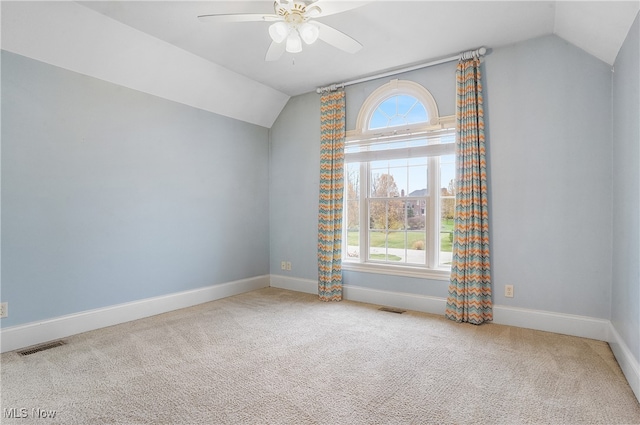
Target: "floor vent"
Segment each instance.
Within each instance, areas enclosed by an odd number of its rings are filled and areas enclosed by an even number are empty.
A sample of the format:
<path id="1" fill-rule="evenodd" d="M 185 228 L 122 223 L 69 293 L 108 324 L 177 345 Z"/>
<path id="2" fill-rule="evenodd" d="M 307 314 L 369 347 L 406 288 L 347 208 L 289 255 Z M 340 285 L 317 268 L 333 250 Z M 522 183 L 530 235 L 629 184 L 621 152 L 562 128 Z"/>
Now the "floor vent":
<path id="1" fill-rule="evenodd" d="M 385 307 L 380 307 L 379 310 L 382 311 L 394 313 L 399 314 L 406 312 L 406 310 L 398 309 L 399 308 Z"/>
<path id="2" fill-rule="evenodd" d="M 63 341 L 59 340 L 34 346 L 18 351 L 18 355 L 25 356 L 30 355 L 35 353 L 47 350 L 61 346 L 67 344 Z"/>

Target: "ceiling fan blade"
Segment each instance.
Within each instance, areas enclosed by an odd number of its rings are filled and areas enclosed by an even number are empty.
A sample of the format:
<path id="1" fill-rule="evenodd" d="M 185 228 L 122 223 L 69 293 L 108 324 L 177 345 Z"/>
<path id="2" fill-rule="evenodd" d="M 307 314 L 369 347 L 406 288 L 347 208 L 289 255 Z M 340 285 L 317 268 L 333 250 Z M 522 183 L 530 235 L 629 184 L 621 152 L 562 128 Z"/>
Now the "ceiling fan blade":
<path id="1" fill-rule="evenodd" d="M 276 15 L 264 14 L 211 14 L 209 15 L 199 15 L 198 17 L 201 21 L 206 22 L 216 22 L 220 23 L 235 22 L 252 22 L 271 21 L 275 21 L 282 20 L 282 18 Z"/>
<path id="2" fill-rule="evenodd" d="M 309 7 L 316 6 L 320 8 L 321 12 L 320 16 L 327 16 L 348 11 L 356 8 L 361 7 L 371 2 L 369 1 L 331 1 L 317 0 L 308 4 Z"/>
<path id="3" fill-rule="evenodd" d="M 363 47 L 359 42 L 342 32 L 332 27 L 317 21 L 310 21 L 309 23 L 318 27 L 319 31 L 319 38 L 329 44 L 348 53 L 355 53 Z"/>
<path id="4" fill-rule="evenodd" d="M 265 57 L 265 61 L 276 61 L 282 56 L 285 51 L 286 44 L 285 42 L 277 43 L 272 41 L 268 50 Z"/>

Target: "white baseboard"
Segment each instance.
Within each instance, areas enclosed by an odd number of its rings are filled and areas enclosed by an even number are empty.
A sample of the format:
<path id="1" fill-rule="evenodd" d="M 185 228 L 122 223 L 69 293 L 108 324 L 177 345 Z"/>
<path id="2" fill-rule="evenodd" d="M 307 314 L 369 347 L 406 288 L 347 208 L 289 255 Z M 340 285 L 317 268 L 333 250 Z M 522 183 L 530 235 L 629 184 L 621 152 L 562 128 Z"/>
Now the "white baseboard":
<path id="1" fill-rule="evenodd" d="M 398 292 L 379 290 L 350 285 L 343 286 L 343 295 L 346 300 L 369 303 L 384 306 L 404 309 L 434 314 L 444 314 L 447 301 L 443 298 Z"/>
<path id="2" fill-rule="evenodd" d="M 305 279 L 299 278 L 293 278 L 288 276 L 278 275 L 273 275 L 273 273 L 270 277 L 271 283 L 271 287 L 299 292 L 314 294 L 318 294 L 318 282 L 314 280 Z"/>
<path id="3" fill-rule="evenodd" d="M 529 309 L 510 307 L 502 305 L 494 305 L 493 310 L 493 323 L 537 330 L 575 336 L 609 342 L 609 320 L 590 317 L 545 311 Z"/>
<path id="4" fill-rule="evenodd" d="M 0 352 L 7 352 L 80 333 L 147 317 L 239 294 L 257 289 L 269 287 L 269 276 L 265 275 L 177 293 L 130 302 L 58 317 L 41 321 L 0 329 Z"/>
<path id="5" fill-rule="evenodd" d="M 622 370 L 638 401 L 640 401 L 640 365 L 638 361 L 634 356 L 622 338 L 616 330 L 612 323 L 609 329 L 610 333 L 609 344 L 613 352 L 616 359 Z"/>
<path id="6" fill-rule="evenodd" d="M 500 305 L 493 305 L 494 318 L 493 323 L 576 336 L 609 342 L 609 320 L 561 313 L 511 307 Z M 445 298 L 373 289 L 351 285 L 344 285 L 343 290 L 344 299 L 435 314 L 444 314 L 446 306 Z M 317 294 L 317 282 L 313 280 L 295 278 L 277 275 L 271 275 L 271 286 L 294 291 Z"/>

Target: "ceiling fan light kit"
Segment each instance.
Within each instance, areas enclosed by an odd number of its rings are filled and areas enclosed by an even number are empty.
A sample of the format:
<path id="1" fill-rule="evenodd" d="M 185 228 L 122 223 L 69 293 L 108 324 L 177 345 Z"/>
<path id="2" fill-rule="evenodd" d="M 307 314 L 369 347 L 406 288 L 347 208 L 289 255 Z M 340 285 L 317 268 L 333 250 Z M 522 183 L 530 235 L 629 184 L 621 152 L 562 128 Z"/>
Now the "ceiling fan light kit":
<path id="1" fill-rule="evenodd" d="M 287 37 L 285 50 L 288 52 L 293 53 L 298 53 L 302 51 L 302 41 L 299 34 L 296 30 L 292 30 Z"/>
<path id="2" fill-rule="evenodd" d="M 300 36 L 305 43 L 309 45 L 314 43 L 319 37 L 319 33 L 320 31 L 318 27 L 308 22 L 306 22 L 298 28 L 298 33 L 299 31 Z"/>
<path id="3" fill-rule="evenodd" d="M 308 45 L 313 44 L 319 38 L 319 31 L 318 27 L 307 22 L 305 22 L 300 25 L 291 23 L 284 21 L 280 21 L 273 24 L 269 27 L 269 34 L 272 40 L 276 43 L 283 43 L 286 39 L 286 51 L 292 53 L 297 53 L 302 51 L 302 41 Z"/>
<path id="4" fill-rule="evenodd" d="M 270 36 L 274 42 L 279 43 L 283 42 L 287 37 L 289 35 L 290 29 L 286 23 L 282 21 L 272 24 L 269 28 L 269 32 Z"/>
<path id="5" fill-rule="evenodd" d="M 321 9 L 317 5 L 307 9 L 306 4 L 298 2 L 289 3 L 289 2 L 280 1 L 274 3 L 274 10 L 283 20 L 272 24 L 269 28 L 269 33 L 273 41 L 277 43 L 281 43 L 286 40 L 286 45 L 285 50 L 290 53 L 297 53 L 302 51 L 302 41 L 309 45 L 315 42 L 319 36 L 319 28 L 307 22 L 312 14 L 316 16 L 321 13 Z"/>
<path id="6" fill-rule="evenodd" d="M 333 46 L 349 53 L 355 53 L 363 46 L 351 37 L 332 27 L 311 19 L 339 12 L 335 11 L 331 12 L 324 11 L 318 5 L 323 0 L 275 0 L 274 5 L 275 15 L 245 14 L 222 14 L 202 15 L 198 16 L 202 20 L 214 22 L 275 22 L 268 27 L 268 32 L 272 42 L 264 60 L 270 61 L 277 60 L 284 52 L 297 53 L 302 51 L 302 43 L 309 45 L 320 39 Z M 347 7 L 344 11 L 354 7 Z"/>

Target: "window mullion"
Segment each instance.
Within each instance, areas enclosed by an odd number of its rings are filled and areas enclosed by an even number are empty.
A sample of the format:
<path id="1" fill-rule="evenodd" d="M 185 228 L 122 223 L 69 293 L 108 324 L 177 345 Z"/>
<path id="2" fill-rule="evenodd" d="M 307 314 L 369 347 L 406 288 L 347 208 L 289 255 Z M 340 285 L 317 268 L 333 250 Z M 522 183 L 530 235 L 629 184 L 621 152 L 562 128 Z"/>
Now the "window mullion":
<path id="1" fill-rule="evenodd" d="M 360 196 L 359 203 L 360 207 L 359 210 L 360 230 L 359 235 L 360 249 L 359 262 L 363 263 L 368 260 L 369 252 L 369 191 L 369 174 L 370 170 L 369 164 L 365 162 L 360 162 Z"/>
<path id="2" fill-rule="evenodd" d="M 439 162 L 437 157 L 430 157 L 428 160 L 428 169 L 429 195 L 427 201 L 428 208 L 427 221 L 428 242 L 427 251 L 427 267 L 432 268 L 437 267 L 440 247 L 439 246 L 439 214 L 438 210 L 439 206 L 439 193 L 440 189 L 439 168 Z"/>

